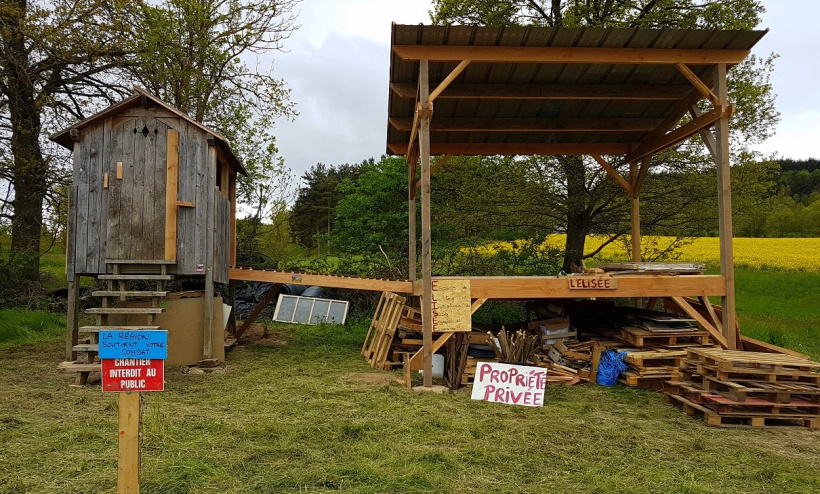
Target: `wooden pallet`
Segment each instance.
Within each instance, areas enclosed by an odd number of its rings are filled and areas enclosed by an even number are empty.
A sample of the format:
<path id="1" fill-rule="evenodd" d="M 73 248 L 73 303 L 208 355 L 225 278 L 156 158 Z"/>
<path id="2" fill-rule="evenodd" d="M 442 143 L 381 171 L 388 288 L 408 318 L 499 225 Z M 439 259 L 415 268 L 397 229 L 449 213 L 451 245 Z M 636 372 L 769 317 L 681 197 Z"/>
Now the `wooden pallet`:
<path id="1" fill-rule="evenodd" d="M 786 403 L 795 399 L 806 400 L 815 403 L 820 402 L 820 386 L 811 384 L 793 383 L 765 383 L 750 381 L 744 381 L 738 382 L 721 380 L 713 377 L 697 375 L 693 376 L 693 384 L 697 384 L 700 388 L 726 397 L 741 403 L 750 397 L 760 398 L 779 403 Z"/>
<path id="2" fill-rule="evenodd" d="M 738 372 L 743 369 L 775 373 L 788 372 L 796 370 L 803 371 L 809 371 L 815 368 L 820 368 L 820 363 L 788 355 L 756 352 L 734 351 L 709 348 L 689 349 L 687 359 L 691 362 L 702 363 L 715 367 L 718 371 L 731 372 Z"/>
<path id="3" fill-rule="evenodd" d="M 730 371 L 721 371 L 717 367 L 684 359 L 681 364 L 681 369 L 685 374 L 711 377 L 723 381 L 731 381 L 735 382 L 742 381 L 747 382 L 808 384 L 820 385 L 820 374 L 811 372 L 801 371 L 773 371 L 764 369 L 746 368 L 741 368 Z"/>
<path id="4" fill-rule="evenodd" d="M 658 350 L 627 352 L 624 357 L 624 362 L 637 368 L 648 368 L 666 366 L 672 366 L 678 368 L 681 361 L 687 354 L 686 350 L 678 350 L 656 349 Z"/>
<path id="5" fill-rule="evenodd" d="M 396 363 L 388 360 L 390 349 L 407 299 L 390 292 L 383 292 L 364 342 L 361 353 L 374 369 L 381 370 L 390 370 Z"/>
<path id="6" fill-rule="evenodd" d="M 747 413 L 743 414 L 721 414 L 704 405 L 696 403 L 682 396 L 672 393 L 665 393 L 665 403 L 681 406 L 685 414 L 692 416 L 702 416 L 705 425 L 713 427 L 736 428 L 790 427 L 808 428 L 814 430 L 820 428 L 820 418 L 816 415 L 804 415 L 794 414 L 790 415 L 768 414 L 764 413 L 754 414 Z"/>
<path id="7" fill-rule="evenodd" d="M 631 326 L 626 326 L 621 329 L 620 338 L 632 345 L 640 348 L 650 344 L 670 348 L 702 347 L 710 345 L 710 332 L 700 330 L 688 331 L 674 331 L 654 332 L 644 329 Z"/>

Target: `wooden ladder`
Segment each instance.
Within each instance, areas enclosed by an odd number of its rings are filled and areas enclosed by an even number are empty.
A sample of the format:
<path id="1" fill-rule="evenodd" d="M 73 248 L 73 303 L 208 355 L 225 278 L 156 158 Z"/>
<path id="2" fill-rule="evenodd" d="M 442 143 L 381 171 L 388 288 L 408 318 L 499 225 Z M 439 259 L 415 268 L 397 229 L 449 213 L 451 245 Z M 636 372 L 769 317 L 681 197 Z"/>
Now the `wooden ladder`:
<path id="1" fill-rule="evenodd" d="M 165 283 L 174 279 L 174 275 L 168 274 L 167 267 L 175 261 L 150 260 L 106 260 L 106 264 L 110 267 L 111 274 L 98 275 L 97 279 L 106 281 L 107 289 L 92 292 L 93 296 L 102 298 L 102 307 L 86 309 L 86 313 L 96 315 L 96 325 L 79 327 L 79 333 L 88 335 L 83 343 L 79 343 L 72 348 L 78 356 L 75 361 L 63 366 L 64 370 L 76 373 L 75 385 L 85 385 L 91 372 L 101 372 L 101 366 L 99 355 L 99 332 L 109 330 L 157 330 L 161 327 L 154 324 L 154 315 L 166 312 L 160 303 L 169 294 L 165 289 Z M 147 316 L 147 325 L 135 326 L 110 325 L 109 315 L 129 315 L 131 314 L 142 314 Z M 119 302 L 124 302 L 130 298 L 150 298 L 151 307 L 114 307 Z M 156 290 L 128 290 L 128 281 L 145 281 L 156 282 Z M 127 265 L 133 270 L 140 270 L 138 266 L 151 267 L 154 271 L 158 265 L 160 274 L 129 273 L 123 274 L 122 265 Z"/>

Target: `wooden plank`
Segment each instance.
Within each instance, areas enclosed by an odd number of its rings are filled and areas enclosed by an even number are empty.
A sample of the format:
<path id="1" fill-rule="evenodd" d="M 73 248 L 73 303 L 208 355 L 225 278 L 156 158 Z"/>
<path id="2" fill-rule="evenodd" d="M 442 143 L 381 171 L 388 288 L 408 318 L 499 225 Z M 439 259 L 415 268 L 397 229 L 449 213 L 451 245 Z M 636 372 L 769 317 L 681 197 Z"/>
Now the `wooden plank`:
<path id="1" fill-rule="evenodd" d="M 728 343 L 726 337 L 720 332 L 696 310 L 681 296 L 675 296 L 673 297 L 669 297 L 673 299 L 685 313 L 697 321 L 704 329 L 708 331 L 715 340 L 724 348 L 728 348 Z"/>
<path id="2" fill-rule="evenodd" d="M 140 308 L 131 307 L 121 308 L 102 307 L 100 308 L 92 308 L 86 309 L 86 313 L 91 314 L 160 314 L 165 312 L 165 308 L 156 307 Z"/>
<path id="3" fill-rule="evenodd" d="M 411 371 L 416 370 L 423 370 L 424 350 L 422 349 L 417 352 L 410 358 L 406 364 Z M 431 343 L 431 350 L 432 354 L 439 350 L 455 332 L 444 332 L 437 338 L 435 342 Z M 425 374 L 429 373 L 425 369 Z"/>
<path id="4" fill-rule="evenodd" d="M 743 335 L 740 338 L 743 344 L 743 349 L 748 351 L 761 352 L 765 351 L 775 353 L 779 353 L 799 358 L 809 359 L 810 356 L 788 349 L 762 341 Z"/>
<path id="5" fill-rule="evenodd" d="M 720 332 L 723 333 L 722 327 L 722 323 L 720 319 L 717 315 L 715 310 L 712 304 L 708 299 L 708 297 L 701 296 L 699 299 L 702 305 L 706 310 L 709 315 L 710 319 L 713 323 L 714 327 Z"/>
<path id="6" fill-rule="evenodd" d="M 631 258 L 633 262 L 642 262 L 641 231 L 639 189 L 630 187 L 630 211 L 631 233 Z M 631 184 L 637 184 L 639 171 L 636 162 L 630 162 L 630 180 Z"/>
<path id="7" fill-rule="evenodd" d="M 209 215 L 212 211 L 213 203 L 213 189 L 209 181 L 211 164 L 210 160 L 213 146 L 201 136 L 197 136 L 200 146 L 199 155 L 195 157 L 198 161 L 194 163 L 196 170 L 196 199 L 194 237 L 196 241 L 195 248 L 195 257 L 197 266 L 202 265 L 196 269 L 201 276 L 206 273 L 208 267 L 211 263 L 212 249 L 208 249 L 208 239 L 212 239 L 212 228 L 209 228 Z"/>
<path id="8" fill-rule="evenodd" d="M 408 276 L 410 281 L 416 280 L 417 276 L 416 270 L 417 262 L 417 240 L 416 217 L 416 200 L 415 202 L 416 189 L 420 187 L 420 182 L 416 181 L 415 171 L 416 169 L 414 162 L 412 167 L 408 163 Z"/>
<path id="9" fill-rule="evenodd" d="M 77 196 L 77 186 L 74 184 L 70 184 L 68 188 L 67 234 L 66 237 L 66 273 L 67 281 L 72 281 L 75 279 L 76 267 L 76 254 L 75 250 L 77 230 L 76 224 Z M 75 142 L 75 149 L 78 145 Z"/>
<path id="10" fill-rule="evenodd" d="M 119 413 L 118 458 L 117 490 L 118 494 L 139 494 L 140 449 L 141 407 L 142 401 L 140 392 L 124 392 L 119 394 Z"/>
<path id="11" fill-rule="evenodd" d="M 245 320 L 241 326 L 237 329 L 234 335 L 235 339 L 239 340 L 244 333 L 258 317 L 261 313 L 280 291 L 284 284 L 278 283 L 271 287 L 249 316 Z"/>
<path id="12" fill-rule="evenodd" d="M 612 143 L 594 143 L 588 144 L 574 143 L 444 143 L 430 143 L 430 153 L 434 155 L 539 155 L 585 155 L 593 153 L 604 155 L 626 155 L 630 150 L 630 144 Z M 407 155 L 407 142 L 391 142 L 386 144 L 391 152 L 397 155 Z"/>
<path id="13" fill-rule="evenodd" d="M 195 221 L 195 210 L 190 208 L 184 208 L 177 211 L 177 273 L 182 274 L 191 274 L 195 273 L 194 256 L 194 236 L 193 229 Z M 187 129 L 187 123 L 180 127 L 179 162 L 179 169 L 178 202 L 194 202 L 196 198 L 194 190 L 196 174 L 189 162 L 192 154 L 192 149 L 195 145 Z"/>
<path id="14" fill-rule="evenodd" d="M 719 235 L 721 274 L 724 278 L 725 284 L 725 294 L 722 299 L 723 317 L 723 330 L 731 349 L 737 348 L 738 334 L 736 324 L 736 313 L 733 250 L 731 191 L 729 137 L 729 113 L 723 112 L 716 126 L 716 153 L 718 157 L 716 161 L 718 181 Z M 716 65 L 714 73 L 714 87 L 721 105 L 728 105 L 727 72 L 727 67 L 725 63 Z"/>
<path id="15" fill-rule="evenodd" d="M 615 100 L 638 101 L 673 101 L 685 98 L 691 91 L 690 86 L 678 85 L 604 85 L 546 84 L 486 84 L 452 83 L 439 95 L 437 99 L 503 99 L 526 100 Z M 390 83 L 391 90 L 400 97 L 406 99 L 416 99 L 417 85 L 413 83 Z"/>
<path id="16" fill-rule="evenodd" d="M 237 220 L 236 216 L 237 200 L 237 174 L 234 170 L 230 176 L 229 192 L 230 206 L 230 236 L 229 240 L 230 250 L 230 254 L 229 267 L 235 267 L 237 263 L 237 251 L 236 244 Z"/>
<path id="17" fill-rule="evenodd" d="M 661 275 L 624 275 L 617 277 L 619 283 L 617 290 L 595 289 L 580 290 L 568 288 L 566 277 L 532 276 L 506 277 L 434 277 L 433 279 L 452 279 L 465 278 L 470 280 L 471 298 L 507 299 L 598 297 L 607 298 L 640 297 L 705 296 L 718 296 L 724 294 L 725 286 L 723 276 L 709 275 L 665 276 Z M 414 290 L 414 295 L 419 295 L 420 287 Z"/>
<path id="18" fill-rule="evenodd" d="M 108 223 L 108 216 L 110 196 L 108 189 L 107 178 L 112 166 L 113 144 L 113 137 L 112 118 L 107 118 L 103 124 L 103 146 L 101 152 L 100 168 L 103 173 L 103 188 L 100 192 L 100 216 L 98 229 L 99 243 L 99 251 L 97 273 L 105 273 L 107 268 L 105 261 L 107 255 L 107 245 L 108 235 L 107 231 Z"/>
<path id="19" fill-rule="evenodd" d="M 149 145 L 147 136 L 142 130 L 148 127 L 148 119 L 144 117 L 136 118 L 134 141 L 134 158 L 130 176 L 127 180 L 131 189 L 131 209 L 122 212 L 131 216 L 130 228 L 128 232 L 130 240 L 127 258 L 151 258 L 151 254 L 146 254 L 146 245 L 143 226 L 147 212 L 145 208 L 146 194 L 146 188 L 145 183 L 147 162 L 150 158 L 153 165 L 153 155 L 148 155 L 154 148 Z"/>
<path id="20" fill-rule="evenodd" d="M 386 291 L 402 293 L 410 293 L 414 290 L 412 282 L 405 280 L 388 280 L 311 274 L 276 271 L 259 270 L 232 268 L 230 272 L 230 279 L 241 281 L 251 281 L 275 283 L 290 283 L 311 286 L 318 286 L 330 288 L 344 288 L 360 290 L 381 291 Z"/>
<path id="21" fill-rule="evenodd" d="M 624 188 L 628 193 L 632 194 L 632 188 L 631 184 L 624 179 L 601 155 L 597 154 L 592 154 L 593 159 L 598 162 L 600 166 L 604 168 L 604 170 Z"/>
<path id="22" fill-rule="evenodd" d="M 717 162 L 718 158 L 716 149 L 717 147 L 714 134 L 708 129 L 701 129 L 699 133 L 704 144 L 715 162 Z M 696 103 L 689 106 L 689 114 L 694 119 L 700 117 L 702 114 Z"/>
<path id="23" fill-rule="evenodd" d="M 470 310 L 471 310 L 471 314 L 473 314 L 489 299 L 485 298 L 479 298 L 472 302 Z"/>
<path id="24" fill-rule="evenodd" d="M 214 256 L 215 250 L 214 245 L 215 227 L 216 205 L 215 197 L 218 192 L 215 186 L 216 182 L 217 161 L 216 156 L 216 147 L 214 141 L 209 139 L 207 150 L 205 196 L 207 200 L 207 211 L 205 221 L 205 239 L 206 247 L 204 259 L 205 265 L 205 306 L 204 349 L 203 354 L 205 359 L 210 359 L 213 354 L 213 344 L 212 340 L 214 321 L 213 307 L 214 301 L 214 277 L 215 261 Z"/>
<path id="25" fill-rule="evenodd" d="M 229 198 L 229 167 L 226 162 L 221 164 L 220 171 L 220 182 L 221 186 L 220 188 L 223 198 Z"/>
<path id="26" fill-rule="evenodd" d="M 545 132 L 553 133 L 558 132 L 648 132 L 654 130 L 663 120 L 658 118 L 436 118 L 431 121 L 431 132 L 526 132 L 530 133 Z M 408 132 L 412 129 L 413 119 L 400 117 L 390 117 L 389 122 L 396 130 Z"/>
<path id="27" fill-rule="evenodd" d="M 105 274 L 97 276 L 99 280 L 146 280 L 169 281 L 174 279 L 173 275 L 151 274 Z"/>
<path id="28" fill-rule="evenodd" d="M 419 132 L 419 145 L 421 165 L 421 193 L 422 279 L 422 297 L 421 301 L 423 333 L 423 366 L 424 372 L 423 383 L 425 387 L 432 387 L 432 333 L 433 327 L 432 312 L 431 247 L 431 213 L 430 182 L 430 157 L 431 153 L 430 132 L 431 113 L 427 111 L 422 114 Z M 419 84 L 419 100 L 424 105 L 428 105 L 429 91 L 429 63 L 427 59 L 420 61 Z M 468 57 L 463 57 L 458 60 L 462 60 Z"/>
<path id="29" fill-rule="evenodd" d="M 112 139 L 110 148 L 112 164 L 115 169 L 115 175 L 117 179 L 110 184 L 108 209 L 106 230 L 106 237 L 107 241 L 105 254 L 107 258 L 123 258 L 121 236 L 119 233 L 120 227 L 121 207 L 123 182 L 122 179 L 123 160 L 124 129 L 128 129 L 128 121 L 113 125 L 112 130 Z"/>
<path id="30" fill-rule="evenodd" d="M 404 60 L 421 60 L 458 62 L 471 59 L 473 62 L 578 64 L 593 64 L 668 65 L 680 63 L 696 65 L 705 65 L 718 63 L 731 64 L 741 63 L 751 50 L 711 49 L 680 49 L 634 48 L 566 47 L 496 46 L 416 45 L 393 45 L 392 51 Z"/>
<path id="31" fill-rule="evenodd" d="M 102 178 L 103 169 L 102 164 L 102 151 L 105 145 L 103 133 L 103 126 L 102 122 L 87 128 L 84 143 L 88 145 L 87 152 L 89 157 L 87 201 L 88 205 L 87 230 L 86 272 L 90 274 L 98 273 L 101 262 L 101 226 Z"/>
<path id="32" fill-rule="evenodd" d="M 91 165 L 89 143 L 90 139 L 84 139 L 74 145 L 74 168 L 73 183 L 77 188 L 75 236 L 75 268 L 77 273 L 88 273 L 87 264 L 88 238 L 88 211 L 89 169 Z"/>
<path id="33" fill-rule="evenodd" d="M 168 291 L 152 291 L 130 290 L 123 291 L 115 290 L 100 290 L 98 291 L 93 291 L 91 296 L 98 297 L 118 296 L 133 297 L 164 297 L 168 295 Z"/>

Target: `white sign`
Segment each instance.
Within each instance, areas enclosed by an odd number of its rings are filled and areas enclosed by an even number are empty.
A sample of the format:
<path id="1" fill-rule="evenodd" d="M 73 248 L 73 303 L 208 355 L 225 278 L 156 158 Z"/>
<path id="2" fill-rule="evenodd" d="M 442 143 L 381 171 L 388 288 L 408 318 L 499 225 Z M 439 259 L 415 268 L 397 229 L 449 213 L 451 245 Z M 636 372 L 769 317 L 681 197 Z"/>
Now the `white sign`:
<path id="1" fill-rule="evenodd" d="M 536 367 L 490 362 L 480 362 L 477 367 L 472 392 L 472 399 L 509 404 L 528 406 L 543 406 L 547 369 Z"/>

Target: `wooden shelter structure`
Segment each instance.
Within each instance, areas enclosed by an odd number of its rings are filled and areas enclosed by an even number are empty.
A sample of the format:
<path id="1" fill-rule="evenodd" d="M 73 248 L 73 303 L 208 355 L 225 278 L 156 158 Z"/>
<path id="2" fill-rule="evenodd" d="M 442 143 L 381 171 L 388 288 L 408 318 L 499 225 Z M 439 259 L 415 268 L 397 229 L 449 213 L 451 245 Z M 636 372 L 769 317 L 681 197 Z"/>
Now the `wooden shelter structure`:
<path id="1" fill-rule="evenodd" d="M 727 97 L 727 72 L 745 59 L 766 31 L 679 30 L 675 29 L 504 27 L 393 25 L 392 30 L 387 153 L 406 156 L 409 176 L 410 278 L 422 304 L 424 386 L 432 385 L 432 355 L 443 339 L 433 342 L 433 282 L 457 278 L 432 276 L 431 243 L 430 176 L 454 155 L 589 155 L 622 187 L 631 200 L 633 261 L 640 261 L 640 193 L 655 154 L 699 134 L 717 166 L 721 275 L 665 276 L 619 276 L 616 287 L 574 286 L 564 277 L 467 277 L 474 310 L 486 299 L 606 297 L 668 297 L 696 319 L 725 347 L 736 348 L 739 340 L 736 327 L 731 206 L 729 123 L 734 109 Z M 421 194 L 421 274 L 416 273 L 417 252 L 416 197 Z M 685 296 L 699 297 L 714 317 L 707 320 L 686 301 Z M 723 313 L 717 317 L 707 296 L 721 296 Z M 703 113 L 697 103 L 706 100 L 712 108 Z M 431 155 L 444 157 L 431 168 Z"/>
<path id="2" fill-rule="evenodd" d="M 104 300 L 102 308 L 92 310 L 99 316 L 98 327 L 104 327 L 110 314 L 147 314 L 149 327 L 154 315 L 164 311 L 157 304 L 166 294 L 162 282 L 176 278 L 202 279 L 205 284 L 205 331 L 203 356 L 210 359 L 213 321 L 214 282 L 229 283 L 229 269 L 236 261 L 236 188 L 237 174 L 248 174 L 231 149 L 226 138 L 141 89 L 135 89 L 133 95 L 112 106 L 53 135 L 51 139 L 73 152 L 73 172 L 69 198 L 67 253 L 67 274 L 69 294 L 67 358 L 72 361 L 77 354 L 79 276 L 89 276 L 108 281 L 108 290 L 94 292 Z M 150 308 L 111 307 L 115 300 L 123 301 L 129 297 L 148 297 L 154 300 Z M 159 285 L 156 291 L 127 290 L 127 282 L 156 281 Z M 93 332 L 95 327 L 87 327 L 85 332 Z"/>

